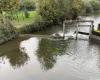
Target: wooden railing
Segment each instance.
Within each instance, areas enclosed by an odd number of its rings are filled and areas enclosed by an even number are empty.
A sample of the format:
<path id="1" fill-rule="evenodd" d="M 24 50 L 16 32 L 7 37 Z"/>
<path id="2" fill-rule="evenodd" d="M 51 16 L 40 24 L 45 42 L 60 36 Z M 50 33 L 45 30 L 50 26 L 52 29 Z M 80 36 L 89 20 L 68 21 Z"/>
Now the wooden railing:
<path id="1" fill-rule="evenodd" d="M 76 39 L 78 39 L 78 34 L 81 33 L 85 35 L 85 34 L 89 34 L 89 39 L 91 37 L 93 29 L 94 29 L 94 24 L 93 26 L 94 22 L 93 20 L 65 20 L 63 23 L 63 37 L 65 37 L 65 28 L 67 24 L 72 23 L 76 23 L 76 32 L 75 30 L 76 34 Z M 89 33 L 84 32 L 80 32 L 78 28 L 80 27 L 90 27 Z M 90 25 L 86 25 L 82 24 L 81 25 L 78 23 L 86 23 L 86 22 L 90 23 Z"/>

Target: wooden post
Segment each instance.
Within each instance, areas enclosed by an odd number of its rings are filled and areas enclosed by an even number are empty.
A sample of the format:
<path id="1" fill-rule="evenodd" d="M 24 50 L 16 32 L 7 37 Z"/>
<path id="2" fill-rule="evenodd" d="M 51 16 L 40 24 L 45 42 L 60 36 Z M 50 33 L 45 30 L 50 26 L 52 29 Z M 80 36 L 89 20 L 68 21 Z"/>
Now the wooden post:
<path id="1" fill-rule="evenodd" d="M 93 22 L 92 20 L 91 22 L 89 34 L 89 40 L 91 38 L 92 32 L 94 27 Z"/>
<path id="2" fill-rule="evenodd" d="M 65 38 L 65 20 L 63 23 L 63 38 Z"/>
<path id="3" fill-rule="evenodd" d="M 77 22 L 76 29 L 76 41 L 78 38 L 78 24 Z"/>

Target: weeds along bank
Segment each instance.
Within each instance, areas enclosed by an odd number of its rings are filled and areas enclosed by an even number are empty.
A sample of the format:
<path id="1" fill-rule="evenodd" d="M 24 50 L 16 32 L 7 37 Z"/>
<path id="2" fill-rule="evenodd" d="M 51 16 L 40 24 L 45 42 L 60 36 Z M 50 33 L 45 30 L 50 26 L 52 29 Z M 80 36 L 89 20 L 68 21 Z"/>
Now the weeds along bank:
<path id="1" fill-rule="evenodd" d="M 0 18 L 0 44 L 4 43 L 17 37 L 18 35 L 15 28 L 10 22 L 10 21 L 6 19 Z"/>
<path id="2" fill-rule="evenodd" d="M 23 34 L 27 34 L 35 32 L 41 31 L 47 28 L 48 27 L 53 26 L 51 25 L 55 25 L 53 23 L 46 21 L 38 21 L 40 22 L 35 22 L 34 24 L 34 22 L 30 24 L 26 25 L 25 25 L 22 27 L 17 29 L 19 33 Z"/>

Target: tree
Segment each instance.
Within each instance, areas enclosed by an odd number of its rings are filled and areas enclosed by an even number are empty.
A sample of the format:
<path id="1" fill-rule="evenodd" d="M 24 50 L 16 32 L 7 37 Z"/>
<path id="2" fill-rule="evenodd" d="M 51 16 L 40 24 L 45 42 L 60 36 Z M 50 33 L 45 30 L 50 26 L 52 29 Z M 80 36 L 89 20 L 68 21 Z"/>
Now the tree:
<path id="1" fill-rule="evenodd" d="M 81 8 L 82 4 L 81 5 L 82 1 L 80 0 L 38 0 L 38 4 L 37 8 L 39 8 L 37 10 L 40 15 L 41 15 L 44 20 L 53 22 L 53 23 L 57 22 L 61 20 L 64 20 L 65 18 L 72 19 L 76 18 L 80 13 L 81 12 Z"/>
<path id="2" fill-rule="evenodd" d="M 100 1 L 96 0 L 92 0 L 91 2 L 90 0 L 91 7 L 92 7 L 94 11 L 96 11 L 100 10 Z"/>
<path id="3" fill-rule="evenodd" d="M 76 19 L 79 14 L 80 16 L 80 14 L 82 10 L 82 1 L 80 0 L 70 0 L 69 6 L 70 4 L 70 10 L 69 8 L 70 11 L 69 12 L 70 18 L 75 19 Z"/>
<path id="4" fill-rule="evenodd" d="M 26 8 L 28 10 L 34 10 L 36 8 L 35 3 L 35 1 L 31 0 L 25 0 L 20 3 L 20 7 L 21 9 Z"/>
<path id="5" fill-rule="evenodd" d="M 0 11 L 2 14 L 2 11 L 7 11 L 12 10 L 18 8 L 19 4 L 19 0 L 0 0 Z"/>
<path id="6" fill-rule="evenodd" d="M 84 9 L 86 14 L 88 13 L 92 13 L 100 10 L 100 0 L 83 0 L 84 6 L 85 7 L 81 9 Z"/>
<path id="7" fill-rule="evenodd" d="M 54 22 L 56 17 L 57 17 L 58 13 L 57 15 L 57 6 L 54 0 L 38 0 L 38 12 L 43 18 L 43 19 L 47 21 L 47 20 L 51 22 Z"/>

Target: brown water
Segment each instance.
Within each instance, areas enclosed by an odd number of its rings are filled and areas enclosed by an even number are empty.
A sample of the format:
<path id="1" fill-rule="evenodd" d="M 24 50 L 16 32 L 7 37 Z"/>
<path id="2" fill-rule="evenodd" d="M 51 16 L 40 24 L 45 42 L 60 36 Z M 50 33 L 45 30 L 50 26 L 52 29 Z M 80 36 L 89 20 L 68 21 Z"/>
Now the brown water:
<path id="1" fill-rule="evenodd" d="M 100 41 L 89 41 L 88 36 L 79 35 L 79 40 L 61 40 L 44 37 L 32 37 L 26 36 L 20 37 L 14 40 L 4 44 L 0 46 L 0 80 L 100 80 Z M 74 27 L 71 28 L 69 27 L 68 26 L 66 32 L 74 31 Z M 62 30 L 58 28 L 57 28 L 55 32 L 62 32 Z M 52 29 L 51 30 L 49 34 L 53 34 Z"/>

